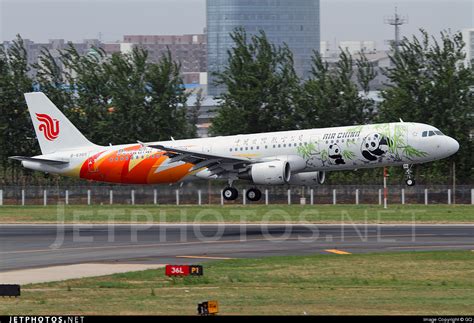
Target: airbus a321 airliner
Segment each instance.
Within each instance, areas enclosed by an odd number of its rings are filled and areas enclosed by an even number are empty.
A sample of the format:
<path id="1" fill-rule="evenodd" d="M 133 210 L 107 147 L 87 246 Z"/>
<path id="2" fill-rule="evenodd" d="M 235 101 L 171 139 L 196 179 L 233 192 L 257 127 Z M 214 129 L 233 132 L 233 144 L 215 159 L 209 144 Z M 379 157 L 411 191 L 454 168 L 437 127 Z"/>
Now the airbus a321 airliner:
<path id="1" fill-rule="evenodd" d="M 256 185 L 312 185 L 323 184 L 326 172 L 390 166 L 403 166 L 406 173 L 406 184 L 410 186 L 415 184 L 411 169 L 412 165 L 443 159 L 457 152 L 459 148 L 458 142 L 434 127 L 426 124 L 404 122 L 266 133 L 145 143 L 140 142 L 122 145 L 100 146 L 90 142 L 78 130 L 42 92 L 24 94 L 26 99 L 42 154 L 34 157 L 15 156 L 10 158 L 21 161 L 24 167 L 39 171 L 103 182 L 131 184 L 150 184 L 177 183 L 192 179 L 226 179 L 229 185 L 223 191 L 223 197 L 227 200 L 236 200 L 239 192 L 232 185 L 237 180 L 248 180 L 252 186 L 246 193 L 249 201 L 258 201 L 262 194 Z"/>

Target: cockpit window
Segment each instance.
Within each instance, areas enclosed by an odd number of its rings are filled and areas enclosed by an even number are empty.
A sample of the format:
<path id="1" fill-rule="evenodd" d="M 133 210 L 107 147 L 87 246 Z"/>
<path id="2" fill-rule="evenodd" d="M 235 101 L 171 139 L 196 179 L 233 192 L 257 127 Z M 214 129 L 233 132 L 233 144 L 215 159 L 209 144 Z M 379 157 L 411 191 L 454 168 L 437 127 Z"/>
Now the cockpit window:
<path id="1" fill-rule="evenodd" d="M 444 135 L 441 131 L 437 130 L 433 131 L 423 131 L 422 133 L 422 137 L 429 137 L 438 135 L 440 136 L 444 136 Z"/>

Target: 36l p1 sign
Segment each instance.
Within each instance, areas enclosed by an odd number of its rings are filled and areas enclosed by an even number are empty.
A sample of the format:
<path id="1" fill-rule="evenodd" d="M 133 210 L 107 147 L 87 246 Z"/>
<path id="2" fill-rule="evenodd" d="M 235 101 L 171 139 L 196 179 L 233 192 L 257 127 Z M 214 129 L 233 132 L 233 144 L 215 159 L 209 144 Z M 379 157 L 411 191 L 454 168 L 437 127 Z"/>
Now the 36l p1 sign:
<path id="1" fill-rule="evenodd" d="M 167 265 L 165 269 L 165 274 L 168 276 L 188 276 L 190 272 L 189 270 L 189 266 L 187 265 Z"/>

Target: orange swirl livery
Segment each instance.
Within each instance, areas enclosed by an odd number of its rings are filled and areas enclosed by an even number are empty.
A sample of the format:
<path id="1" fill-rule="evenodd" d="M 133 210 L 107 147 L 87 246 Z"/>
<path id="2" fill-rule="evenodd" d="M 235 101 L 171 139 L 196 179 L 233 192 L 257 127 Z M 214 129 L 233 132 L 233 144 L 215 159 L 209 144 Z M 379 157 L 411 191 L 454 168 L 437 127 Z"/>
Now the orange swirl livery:
<path id="1" fill-rule="evenodd" d="M 37 120 L 41 123 L 38 128 L 39 130 L 43 132 L 46 139 L 50 141 L 54 140 L 58 137 L 59 133 L 59 121 L 56 119 L 53 120 L 49 115 L 45 114 L 36 113 Z"/>
<path id="2" fill-rule="evenodd" d="M 420 123 L 404 122 L 352 126 L 239 135 L 222 137 L 163 141 L 157 142 L 102 146 L 91 143 L 61 112 L 44 94 L 39 92 L 24 94 L 42 154 L 38 156 L 13 156 L 9 158 L 21 161 L 24 167 L 39 171 L 95 181 L 126 184 L 154 184 L 177 183 L 189 180 L 202 179 L 218 179 L 226 181 L 229 185 L 222 190 L 223 199 L 236 200 L 239 194 L 233 183 L 239 180 L 245 181 L 251 185 L 246 191 L 246 200 L 257 201 L 263 196 L 258 185 L 300 185 L 311 186 L 323 184 L 327 172 L 391 166 L 403 166 L 406 173 L 406 183 L 409 187 L 415 184 L 411 166 L 448 157 L 457 152 L 459 148 L 458 142 L 432 126 Z"/>

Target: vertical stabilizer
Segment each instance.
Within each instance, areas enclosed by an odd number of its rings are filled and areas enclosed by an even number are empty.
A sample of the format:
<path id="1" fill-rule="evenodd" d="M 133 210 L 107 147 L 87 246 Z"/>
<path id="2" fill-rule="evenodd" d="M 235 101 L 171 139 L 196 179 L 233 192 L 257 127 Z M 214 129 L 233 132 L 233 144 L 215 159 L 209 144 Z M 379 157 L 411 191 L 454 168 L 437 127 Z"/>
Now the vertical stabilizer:
<path id="1" fill-rule="evenodd" d="M 95 145 L 88 140 L 64 115 L 49 99 L 44 93 L 38 92 L 26 93 L 25 97 L 39 144 L 43 155 L 66 150 L 83 147 L 95 147 Z"/>

